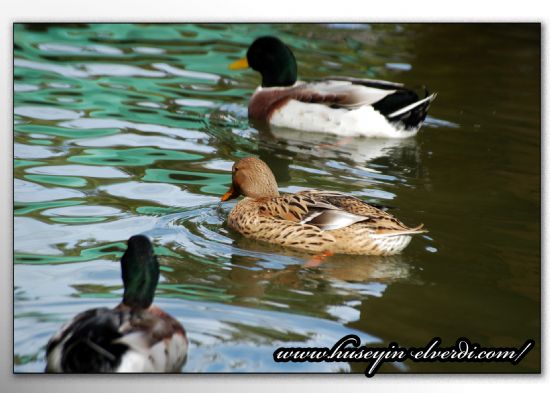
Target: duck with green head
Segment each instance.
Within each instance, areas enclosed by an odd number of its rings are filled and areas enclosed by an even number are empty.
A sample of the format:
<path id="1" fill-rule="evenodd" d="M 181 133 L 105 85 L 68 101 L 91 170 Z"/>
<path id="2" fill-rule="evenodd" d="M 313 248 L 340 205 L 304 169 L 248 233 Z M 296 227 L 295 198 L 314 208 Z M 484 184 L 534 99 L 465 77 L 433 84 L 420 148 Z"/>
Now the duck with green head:
<path id="1" fill-rule="evenodd" d="M 309 83 L 298 81 L 296 60 L 290 48 L 276 37 L 266 36 L 256 39 L 248 49 L 246 58 L 238 60 L 229 66 L 232 70 L 249 67 L 261 74 L 262 79 L 261 84 L 252 95 L 248 108 L 248 115 L 251 120 L 276 126 L 302 130 L 337 134 L 343 136 L 356 136 L 402 138 L 414 136 L 419 130 L 427 115 L 428 108 L 437 94 L 428 94 L 422 99 L 415 92 L 398 83 L 379 80 L 355 78 L 346 76 L 332 77 Z"/>
<path id="2" fill-rule="evenodd" d="M 128 239 L 128 247 L 121 260 L 122 278 L 124 289 L 122 302 L 113 309 L 105 308 L 90 309 L 77 315 L 65 325 L 49 341 L 46 351 L 46 372 L 69 373 L 159 372 L 179 372 L 187 358 L 188 342 L 184 328 L 178 321 L 162 310 L 152 304 L 159 277 L 159 266 L 151 243 L 148 238 L 140 234 Z"/>

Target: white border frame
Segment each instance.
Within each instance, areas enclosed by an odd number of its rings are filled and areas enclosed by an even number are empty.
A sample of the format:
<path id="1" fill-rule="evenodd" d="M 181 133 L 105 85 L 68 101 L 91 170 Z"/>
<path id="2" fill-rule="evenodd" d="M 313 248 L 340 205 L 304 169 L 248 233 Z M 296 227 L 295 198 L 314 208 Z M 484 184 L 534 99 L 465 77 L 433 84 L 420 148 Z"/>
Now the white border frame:
<path id="1" fill-rule="evenodd" d="M 12 24 L 16 22 L 71 21 L 94 22 L 238 22 L 480 22 L 542 22 L 542 96 L 543 130 L 545 126 L 548 91 L 545 77 L 547 69 L 547 45 L 545 24 L 550 13 L 543 1 L 535 0 L 488 2 L 484 3 L 479 0 L 465 0 L 450 2 L 438 0 L 397 0 L 372 2 L 352 0 L 298 2 L 294 0 L 256 1 L 234 0 L 217 1 L 209 0 L 110 0 L 1 0 L 0 5 L 2 70 L 0 81 L 1 107 L 0 150 L 0 283 L 0 383 L 3 392 L 73 393 L 75 389 L 80 393 L 112 392 L 132 389 L 132 393 L 152 391 L 191 392 L 214 389 L 225 393 L 253 391 L 296 391 L 311 387 L 317 391 L 393 390 L 404 389 L 416 391 L 439 392 L 444 387 L 445 392 L 485 390 L 511 392 L 521 389 L 532 391 L 548 391 L 548 377 L 544 375 L 547 350 L 545 329 L 542 329 L 542 375 L 381 375 L 368 379 L 361 375 L 231 375 L 89 376 L 65 376 L 13 375 L 12 306 L 12 282 L 13 214 L 12 207 L 13 179 L 12 50 Z M 543 131 L 542 139 L 542 223 L 543 239 L 547 239 L 545 179 L 549 163 L 546 157 L 547 137 Z M 544 264 L 547 248 L 543 240 L 542 251 L 542 305 L 546 305 L 548 270 Z M 542 327 L 548 327 L 548 315 L 542 307 Z"/>

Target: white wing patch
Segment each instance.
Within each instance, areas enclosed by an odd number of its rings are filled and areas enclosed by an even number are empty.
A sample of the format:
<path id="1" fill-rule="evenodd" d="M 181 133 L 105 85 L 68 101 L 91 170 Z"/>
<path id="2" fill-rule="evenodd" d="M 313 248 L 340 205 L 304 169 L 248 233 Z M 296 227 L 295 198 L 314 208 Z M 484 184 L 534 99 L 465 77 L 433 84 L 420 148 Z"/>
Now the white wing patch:
<path id="1" fill-rule="evenodd" d="M 304 219 L 300 223 L 313 225 L 318 227 L 323 230 L 334 230 L 346 227 L 358 222 L 368 220 L 367 217 L 356 215 L 342 210 L 338 210 L 334 209 L 327 210 L 315 211 Z"/>

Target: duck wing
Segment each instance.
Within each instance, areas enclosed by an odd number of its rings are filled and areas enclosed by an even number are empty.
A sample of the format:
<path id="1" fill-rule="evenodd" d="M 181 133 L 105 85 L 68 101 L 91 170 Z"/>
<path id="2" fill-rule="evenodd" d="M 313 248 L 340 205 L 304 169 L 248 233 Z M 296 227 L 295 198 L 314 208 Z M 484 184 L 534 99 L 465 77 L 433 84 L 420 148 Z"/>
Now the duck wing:
<path id="1" fill-rule="evenodd" d="M 342 76 L 329 76 L 319 79 L 322 81 L 346 81 L 351 83 L 355 85 L 362 85 L 368 87 L 376 88 L 381 89 L 393 90 L 401 88 L 404 88 L 404 84 L 401 83 L 382 80 L 371 79 L 367 78 L 361 78 Z"/>
<path id="2" fill-rule="evenodd" d="M 335 108 L 341 108 L 354 109 L 362 106 L 373 105 L 396 92 L 395 88 L 391 89 L 381 88 L 359 84 L 355 84 L 348 80 L 324 80 L 322 81 L 303 84 L 299 89 L 294 90 L 291 98 L 301 102 L 323 104 Z"/>
<path id="3" fill-rule="evenodd" d="M 424 98 L 420 98 L 416 92 L 403 86 L 402 84 L 385 81 L 343 77 L 335 77 L 338 79 L 324 80 L 317 82 L 307 83 L 289 91 L 288 98 L 302 102 L 323 104 L 334 108 L 357 109 L 364 106 L 370 106 L 387 118 L 390 122 L 402 124 L 405 128 L 416 127 L 425 119 L 429 107 L 438 94 L 430 94 L 426 89 Z"/>
<path id="4" fill-rule="evenodd" d="M 260 210 L 260 214 L 275 219 L 298 224 L 307 224 L 322 230 L 333 230 L 349 226 L 357 222 L 365 221 L 370 219 L 370 217 L 357 215 L 347 211 L 330 202 L 328 197 L 342 194 L 303 192 L 293 194 L 289 194 L 274 198 L 267 199 L 261 203 Z"/>
<path id="5" fill-rule="evenodd" d="M 422 225 L 415 228 L 410 228 L 385 211 L 366 203 L 359 198 L 338 192 L 328 191 L 309 190 L 299 192 L 295 194 L 288 194 L 274 198 L 267 198 L 260 203 L 260 215 L 276 219 L 286 223 L 309 225 L 324 231 L 331 231 L 347 227 L 359 223 L 373 233 L 381 235 L 396 235 L 420 233 L 425 232 Z"/>
<path id="6" fill-rule="evenodd" d="M 308 202 L 308 213 L 302 217 L 301 222 L 316 226 L 324 230 L 333 230 L 343 228 L 358 223 L 372 230 L 374 233 L 382 235 L 397 235 L 418 233 L 425 232 L 422 225 L 415 228 L 409 228 L 390 214 L 378 208 L 368 204 L 356 197 L 337 192 L 310 190 L 297 193 L 303 200 Z"/>

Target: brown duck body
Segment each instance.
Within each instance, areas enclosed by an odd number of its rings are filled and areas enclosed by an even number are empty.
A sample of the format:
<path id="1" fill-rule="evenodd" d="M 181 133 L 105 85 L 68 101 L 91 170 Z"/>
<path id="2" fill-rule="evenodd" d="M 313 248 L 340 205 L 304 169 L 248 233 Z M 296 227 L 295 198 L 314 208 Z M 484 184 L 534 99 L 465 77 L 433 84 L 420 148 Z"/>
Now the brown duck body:
<path id="1" fill-rule="evenodd" d="M 372 255 L 391 255 L 399 253 L 410 243 L 412 235 L 424 232 L 421 227 L 409 228 L 391 215 L 354 197 L 338 193 L 312 190 L 274 197 L 252 198 L 248 197 L 239 202 L 231 212 L 228 219 L 228 225 L 246 237 L 316 253 L 324 252 Z"/>

